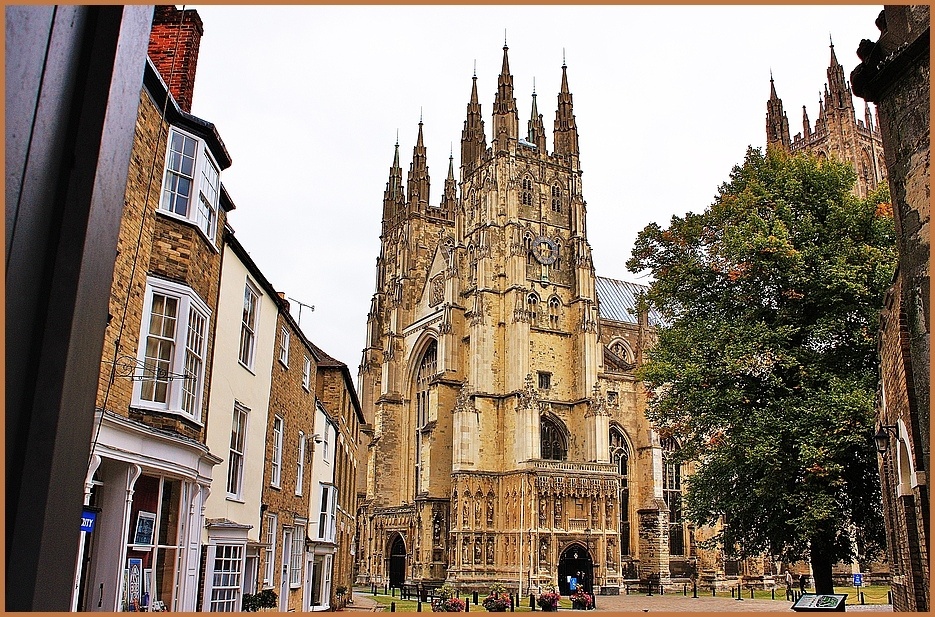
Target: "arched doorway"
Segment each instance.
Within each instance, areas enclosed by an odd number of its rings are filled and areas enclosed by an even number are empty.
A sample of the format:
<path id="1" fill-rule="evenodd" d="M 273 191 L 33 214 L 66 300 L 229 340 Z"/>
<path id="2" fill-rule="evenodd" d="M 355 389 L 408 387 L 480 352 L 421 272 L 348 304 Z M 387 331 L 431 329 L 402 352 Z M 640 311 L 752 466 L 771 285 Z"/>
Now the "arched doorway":
<path id="1" fill-rule="evenodd" d="M 389 561 L 389 586 L 392 588 L 401 588 L 405 580 L 406 550 L 404 541 L 401 535 L 397 534 L 391 546 Z"/>
<path id="2" fill-rule="evenodd" d="M 566 596 L 571 593 L 569 583 L 571 578 L 576 579 L 578 584 L 583 586 L 586 591 L 593 594 L 593 563 L 589 551 L 583 546 L 579 544 L 572 544 L 562 552 L 558 565 L 558 581 L 560 594 Z"/>

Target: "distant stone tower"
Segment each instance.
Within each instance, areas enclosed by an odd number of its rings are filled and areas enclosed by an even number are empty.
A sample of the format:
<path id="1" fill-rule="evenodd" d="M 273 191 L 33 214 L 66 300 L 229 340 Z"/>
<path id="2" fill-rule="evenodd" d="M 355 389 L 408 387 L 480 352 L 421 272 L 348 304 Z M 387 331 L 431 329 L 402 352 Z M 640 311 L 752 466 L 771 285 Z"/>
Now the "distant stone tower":
<path id="1" fill-rule="evenodd" d="M 767 103 L 766 127 L 767 147 L 778 147 L 793 153 L 808 151 L 819 157 L 833 157 L 853 165 L 857 174 L 856 194 L 863 198 L 880 183 L 886 181 L 886 172 L 881 135 L 874 123 L 869 104 L 865 104 L 864 120 L 857 119 L 850 85 L 845 77 L 844 69 L 836 57 L 832 42 L 830 64 L 827 70 L 828 81 L 824 87 L 824 94 L 819 101 L 819 114 L 813 129 L 810 124 L 806 108 L 803 104 L 803 131 L 797 134 L 790 140 L 789 124 L 781 98 L 778 97 L 772 75 L 770 79 L 770 97 Z"/>
<path id="2" fill-rule="evenodd" d="M 432 205 L 421 121 L 405 190 L 397 145 L 384 196 L 381 248 L 359 379 L 362 407 L 372 430 L 365 496 L 358 517 L 358 582 L 383 585 L 456 583 L 462 590 L 484 591 L 494 581 L 523 592 L 552 582 L 567 594 L 569 576 L 580 577 L 585 584 L 618 591 L 627 579 L 668 581 L 692 568 L 694 544 L 681 517 L 681 467 L 666 463 L 665 451 L 678 447 L 674 439 L 661 440 L 645 419 L 645 394 L 633 373 L 652 337 L 658 315 L 636 311 L 641 286 L 595 276 L 587 234 L 576 121 L 564 62 L 550 152 L 534 92 L 527 129 L 522 135 L 505 44 L 488 142 L 474 75 L 461 141 L 460 183 L 456 181 L 452 156 L 439 206 Z"/>

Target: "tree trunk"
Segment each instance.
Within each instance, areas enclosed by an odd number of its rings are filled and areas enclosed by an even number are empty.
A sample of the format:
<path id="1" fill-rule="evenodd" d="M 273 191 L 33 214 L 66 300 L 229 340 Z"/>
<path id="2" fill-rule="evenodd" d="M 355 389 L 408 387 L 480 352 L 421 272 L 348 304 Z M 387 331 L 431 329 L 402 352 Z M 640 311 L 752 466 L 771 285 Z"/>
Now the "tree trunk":
<path id="1" fill-rule="evenodd" d="M 830 594 L 834 593 L 832 573 L 832 569 L 834 561 L 830 555 L 830 551 L 825 548 L 825 542 L 823 538 L 819 537 L 813 537 L 810 543 L 810 559 L 814 580 L 815 593 L 820 594 Z"/>

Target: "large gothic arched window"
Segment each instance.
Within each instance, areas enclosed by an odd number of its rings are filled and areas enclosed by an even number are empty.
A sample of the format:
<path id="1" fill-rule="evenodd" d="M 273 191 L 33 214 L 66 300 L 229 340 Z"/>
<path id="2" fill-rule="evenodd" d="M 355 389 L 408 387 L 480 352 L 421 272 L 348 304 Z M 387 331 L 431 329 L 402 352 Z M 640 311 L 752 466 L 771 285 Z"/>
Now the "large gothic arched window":
<path id="1" fill-rule="evenodd" d="M 415 424 L 414 483 L 416 495 L 422 491 L 421 474 L 421 465 L 423 445 L 422 440 L 422 430 L 429 423 L 430 381 L 437 371 L 437 343 L 433 340 L 426 349 L 422 356 L 416 376 L 414 397 L 415 411 Z"/>
<path id="2" fill-rule="evenodd" d="M 669 555 L 685 555 L 684 530 L 684 523 L 682 509 L 682 486 L 681 482 L 682 474 L 681 464 L 671 460 L 673 456 L 679 449 L 679 445 L 673 436 L 661 440 L 661 445 L 663 452 L 663 496 L 669 511 Z"/>
<path id="3" fill-rule="evenodd" d="M 563 433 L 556 422 L 549 418 L 542 416 L 540 419 L 540 439 L 541 459 L 548 460 L 565 460 L 567 455 L 567 450 Z"/>
<path id="4" fill-rule="evenodd" d="M 611 462 L 616 466 L 620 484 L 619 505 L 619 523 L 620 553 L 622 557 L 630 554 L 629 492 L 628 481 L 628 471 L 630 454 L 628 446 L 622 430 L 615 426 L 611 426 L 609 437 L 609 450 Z"/>

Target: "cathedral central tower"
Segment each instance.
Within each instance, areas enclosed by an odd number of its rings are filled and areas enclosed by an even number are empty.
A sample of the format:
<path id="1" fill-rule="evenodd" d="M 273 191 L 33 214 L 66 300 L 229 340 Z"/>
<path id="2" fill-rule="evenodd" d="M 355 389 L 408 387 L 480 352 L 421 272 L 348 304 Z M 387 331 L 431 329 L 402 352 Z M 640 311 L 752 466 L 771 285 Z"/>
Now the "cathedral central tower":
<path id="1" fill-rule="evenodd" d="M 642 392 L 631 374 L 649 325 L 624 309 L 606 324 L 607 340 L 602 342 L 596 277 L 587 238 L 577 130 L 567 72 L 563 62 L 552 137 L 553 151 L 547 151 L 543 119 L 533 92 L 529 121 L 522 135 L 506 44 L 492 109 L 489 147 L 474 75 L 462 133 L 459 181 L 452 156 L 440 203 L 432 205 L 421 121 L 404 192 L 397 143 L 386 187 L 376 289 L 368 318 L 368 339 L 360 371 L 361 403 L 374 430 L 370 448 L 359 557 L 360 582 L 451 584 L 484 592 L 491 582 L 504 582 L 520 591 L 550 583 L 568 587 L 566 575 L 587 572 L 588 584 L 613 586 L 638 569 L 668 577 L 666 508 L 662 499 L 661 451 L 642 414 Z M 628 480 L 639 469 L 647 478 L 631 501 Z M 648 534 L 637 534 L 628 521 L 645 510 Z M 602 279 L 616 293 L 624 283 Z M 619 297 L 636 297 L 628 287 Z"/>

